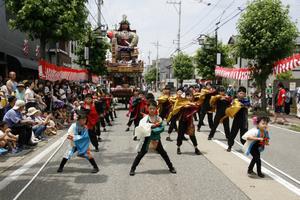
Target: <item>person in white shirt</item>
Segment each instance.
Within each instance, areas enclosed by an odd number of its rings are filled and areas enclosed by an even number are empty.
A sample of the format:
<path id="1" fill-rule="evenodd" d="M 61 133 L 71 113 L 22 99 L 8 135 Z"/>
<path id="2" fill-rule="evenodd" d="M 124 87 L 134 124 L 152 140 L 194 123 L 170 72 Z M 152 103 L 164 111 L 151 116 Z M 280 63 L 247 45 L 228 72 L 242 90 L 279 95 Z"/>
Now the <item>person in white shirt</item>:
<path id="1" fill-rule="evenodd" d="M 34 91 L 35 90 L 33 90 L 35 86 L 34 82 L 29 81 L 28 84 L 30 86 L 26 89 L 24 99 L 25 97 L 26 106 L 26 110 L 27 110 L 31 107 L 37 107 L 38 103 L 39 103 L 44 106 L 47 106 L 43 101 L 41 97 L 42 96 L 37 95 Z"/>
<path id="2" fill-rule="evenodd" d="M 29 85 L 25 92 L 25 96 L 23 97 L 25 97 L 26 109 L 30 108 L 31 107 L 35 107 L 37 106 L 36 95 L 34 91 L 33 90 L 34 86 L 34 82 L 28 82 L 28 86 Z"/>

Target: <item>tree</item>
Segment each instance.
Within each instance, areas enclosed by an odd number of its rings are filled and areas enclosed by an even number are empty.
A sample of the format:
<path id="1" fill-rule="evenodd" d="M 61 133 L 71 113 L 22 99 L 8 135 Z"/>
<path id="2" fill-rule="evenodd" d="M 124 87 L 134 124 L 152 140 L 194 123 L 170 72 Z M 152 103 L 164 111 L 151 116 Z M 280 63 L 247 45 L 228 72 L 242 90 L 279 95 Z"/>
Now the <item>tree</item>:
<path id="1" fill-rule="evenodd" d="M 107 74 L 106 61 L 106 53 L 110 46 L 106 39 L 104 38 L 100 38 L 100 32 L 96 31 L 92 31 L 91 27 L 90 25 L 87 29 L 85 34 L 79 42 L 79 46 L 76 53 L 78 57 L 77 61 L 75 62 L 89 70 L 91 73 L 99 75 L 103 75 Z M 89 54 L 88 65 L 86 62 L 84 55 L 85 51 L 85 47 L 89 47 Z"/>
<path id="2" fill-rule="evenodd" d="M 230 59 L 228 55 L 229 51 L 229 46 L 218 43 L 218 48 L 213 47 L 215 42 L 215 38 L 209 37 L 208 37 L 206 41 L 208 43 L 202 48 L 198 49 L 194 58 L 198 72 L 198 73 L 202 78 L 207 79 L 215 79 L 215 74 L 216 58 L 216 52 L 221 53 L 221 66 L 232 66 L 233 62 L 232 59 Z"/>
<path id="3" fill-rule="evenodd" d="M 23 32 L 27 33 L 32 39 L 40 39 L 41 57 L 45 60 L 46 53 L 45 49 L 46 47 L 46 43 L 50 40 L 56 41 L 61 40 L 77 40 L 85 29 L 86 25 L 86 21 L 88 14 L 85 4 L 88 0 L 74 0 L 70 1 L 64 0 L 53 0 L 49 1 L 41 0 L 25 0 L 21 1 L 17 0 L 5 0 L 6 6 L 9 12 L 15 16 L 10 20 L 10 26 L 14 29 L 18 29 Z"/>
<path id="4" fill-rule="evenodd" d="M 183 80 L 184 80 L 193 78 L 194 72 L 194 68 L 193 61 L 191 57 L 185 54 L 181 53 L 179 53 L 179 54 L 175 56 L 172 62 L 172 63 L 174 70 L 174 76 L 179 79 L 179 80 L 182 86 Z"/>
<path id="5" fill-rule="evenodd" d="M 276 79 L 281 81 L 286 80 L 290 80 L 294 78 L 293 75 L 292 71 L 288 71 L 277 75 L 276 78 Z"/>
<path id="6" fill-rule="evenodd" d="M 259 88 L 262 93 L 262 108 L 265 112 L 267 104 L 265 96 L 266 81 L 272 72 L 274 62 L 290 55 L 294 48 L 295 42 L 298 32 L 295 24 L 290 20 L 288 7 L 283 6 L 280 0 L 256 0 L 251 2 L 244 13 L 241 17 L 238 23 L 238 36 L 237 43 L 240 55 L 245 58 L 252 59 L 257 63 L 254 66 L 253 77 Z"/>
<path id="7" fill-rule="evenodd" d="M 155 67 L 150 68 L 149 70 L 145 75 L 145 79 L 146 83 L 150 84 L 155 81 L 156 81 L 156 71 L 157 71 Z"/>

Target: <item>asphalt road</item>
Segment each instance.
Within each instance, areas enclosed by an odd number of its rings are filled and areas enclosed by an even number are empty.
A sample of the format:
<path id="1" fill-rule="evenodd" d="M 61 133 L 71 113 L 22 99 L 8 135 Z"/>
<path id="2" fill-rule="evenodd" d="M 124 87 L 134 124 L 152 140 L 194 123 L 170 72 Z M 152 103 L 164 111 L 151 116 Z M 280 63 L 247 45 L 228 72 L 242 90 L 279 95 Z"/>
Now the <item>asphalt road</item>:
<path id="1" fill-rule="evenodd" d="M 158 154 L 152 153 L 147 154 L 138 167 L 134 177 L 129 177 L 129 170 L 132 162 L 136 154 L 135 149 L 137 142 L 132 140 L 132 132 L 124 132 L 126 120 L 125 111 L 120 111 L 115 125 L 106 132 L 102 134 L 103 141 L 100 145 L 100 152 L 92 152 L 100 168 L 99 174 L 90 174 L 91 167 L 87 160 L 76 157 L 70 160 L 66 165 L 63 173 L 59 175 L 56 171 L 64 153 L 67 149 L 66 142 L 54 157 L 50 161 L 37 177 L 22 194 L 18 199 L 58 199 L 99 199 L 107 200 L 111 199 L 116 200 L 155 199 L 166 199 L 179 200 L 186 199 L 190 200 L 209 199 L 236 199 L 241 200 L 249 198 L 215 166 L 204 156 L 198 156 L 193 153 L 193 148 L 189 143 L 185 143 L 182 147 L 183 155 L 177 155 L 175 142 L 171 143 L 164 140 L 165 136 L 161 136 L 164 146 L 177 170 L 177 175 L 170 174 L 165 164 Z M 5 188 L 1 192 L 1 199 L 13 199 L 39 169 L 50 155 L 42 159 L 30 168 L 23 174 L 17 177 Z M 23 165 L 21 162 L 15 169 Z M 5 178 L 3 174 L 0 180 Z"/>

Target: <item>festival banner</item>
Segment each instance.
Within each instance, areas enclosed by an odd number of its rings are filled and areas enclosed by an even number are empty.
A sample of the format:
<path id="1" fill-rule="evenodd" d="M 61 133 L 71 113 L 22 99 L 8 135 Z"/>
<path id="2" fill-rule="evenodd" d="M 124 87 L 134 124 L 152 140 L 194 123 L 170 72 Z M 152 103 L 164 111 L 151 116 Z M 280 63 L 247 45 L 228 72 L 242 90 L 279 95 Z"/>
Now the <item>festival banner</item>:
<path id="1" fill-rule="evenodd" d="M 273 68 L 273 74 L 274 76 L 278 74 L 286 72 L 294 69 L 298 67 L 300 67 L 300 54 L 294 54 L 294 55 L 278 61 L 275 64 Z"/>
<path id="2" fill-rule="evenodd" d="M 55 81 L 65 79 L 71 81 L 83 81 L 88 80 L 88 70 L 84 69 L 79 70 L 70 68 L 57 66 L 53 64 L 51 64 L 43 60 L 42 60 L 40 61 L 39 62 L 39 68 L 38 66 L 39 74 L 39 78 L 46 80 L 53 81 Z"/>
<path id="3" fill-rule="evenodd" d="M 99 84 L 100 80 L 100 77 L 96 75 L 92 75 L 92 82 L 96 84 Z"/>
<path id="4" fill-rule="evenodd" d="M 251 75 L 251 70 L 248 68 L 228 68 L 224 67 L 216 66 L 215 71 L 215 75 L 221 77 L 232 79 L 242 80 L 246 80 L 250 79 Z"/>

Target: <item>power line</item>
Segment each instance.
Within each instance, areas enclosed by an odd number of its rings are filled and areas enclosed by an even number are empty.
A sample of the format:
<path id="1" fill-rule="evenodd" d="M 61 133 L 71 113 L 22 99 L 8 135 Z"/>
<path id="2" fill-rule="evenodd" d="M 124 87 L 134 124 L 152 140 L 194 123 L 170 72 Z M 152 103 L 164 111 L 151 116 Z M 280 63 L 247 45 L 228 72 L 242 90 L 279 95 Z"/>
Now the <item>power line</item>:
<path id="1" fill-rule="evenodd" d="M 88 7 L 89 6 L 85 5 L 86 9 L 88 10 L 89 14 L 92 18 L 97 25 L 97 20 L 95 18 L 92 14 L 92 13 Z"/>
<path id="2" fill-rule="evenodd" d="M 187 30 L 184 34 L 183 32 L 182 38 L 189 34 L 191 30 L 192 30 L 197 27 L 197 25 L 201 23 L 205 18 L 209 16 L 209 15 L 218 5 L 221 1 L 222 0 L 219 0 L 204 16 L 205 17 L 200 18 L 200 20 L 196 22 L 196 23 L 191 26 L 192 27 L 188 29 L 188 32 Z"/>
<path id="3" fill-rule="evenodd" d="M 208 22 L 208 26 L 207 26 L 199 32 L 201 33 L 205 32 L 206 29 L 210 29 L 208 28 L 216 23 L 212 23 L 219 18 L 218 22 L 220 22 L 227 9 L 228 9 L 234 4 L 235 0 L 233 0 L 222 12 L 222 13 L 215 18 L 209 23 Z M 235 9 L 232 13 L 236 11 Z"/>
<path id="4" fill-rule="evenodd" d="M 245 9 L 244 7 L 244 9 L 240 9 L 240 12 L 236 14 L 229 19 L 224 22 L 219 26 L 218 25 L 218 29 L 222 27 L 229 22 L 242 13 Z M 211 31 L 210 33 L 212 33 Z"/>
<path id="5" fill-rule="evenodd" d="M 102 12 L 101 13 L 101 8 L 97 1 L 98 0 L 94 0 L 95 3 L 97 7 L 98 11 L 101 15 L 106 25 L 108 25 L 108 24 Z M 100 2 L 103 6 L 103 1 L 101 0 L 100 1 Z"/>

